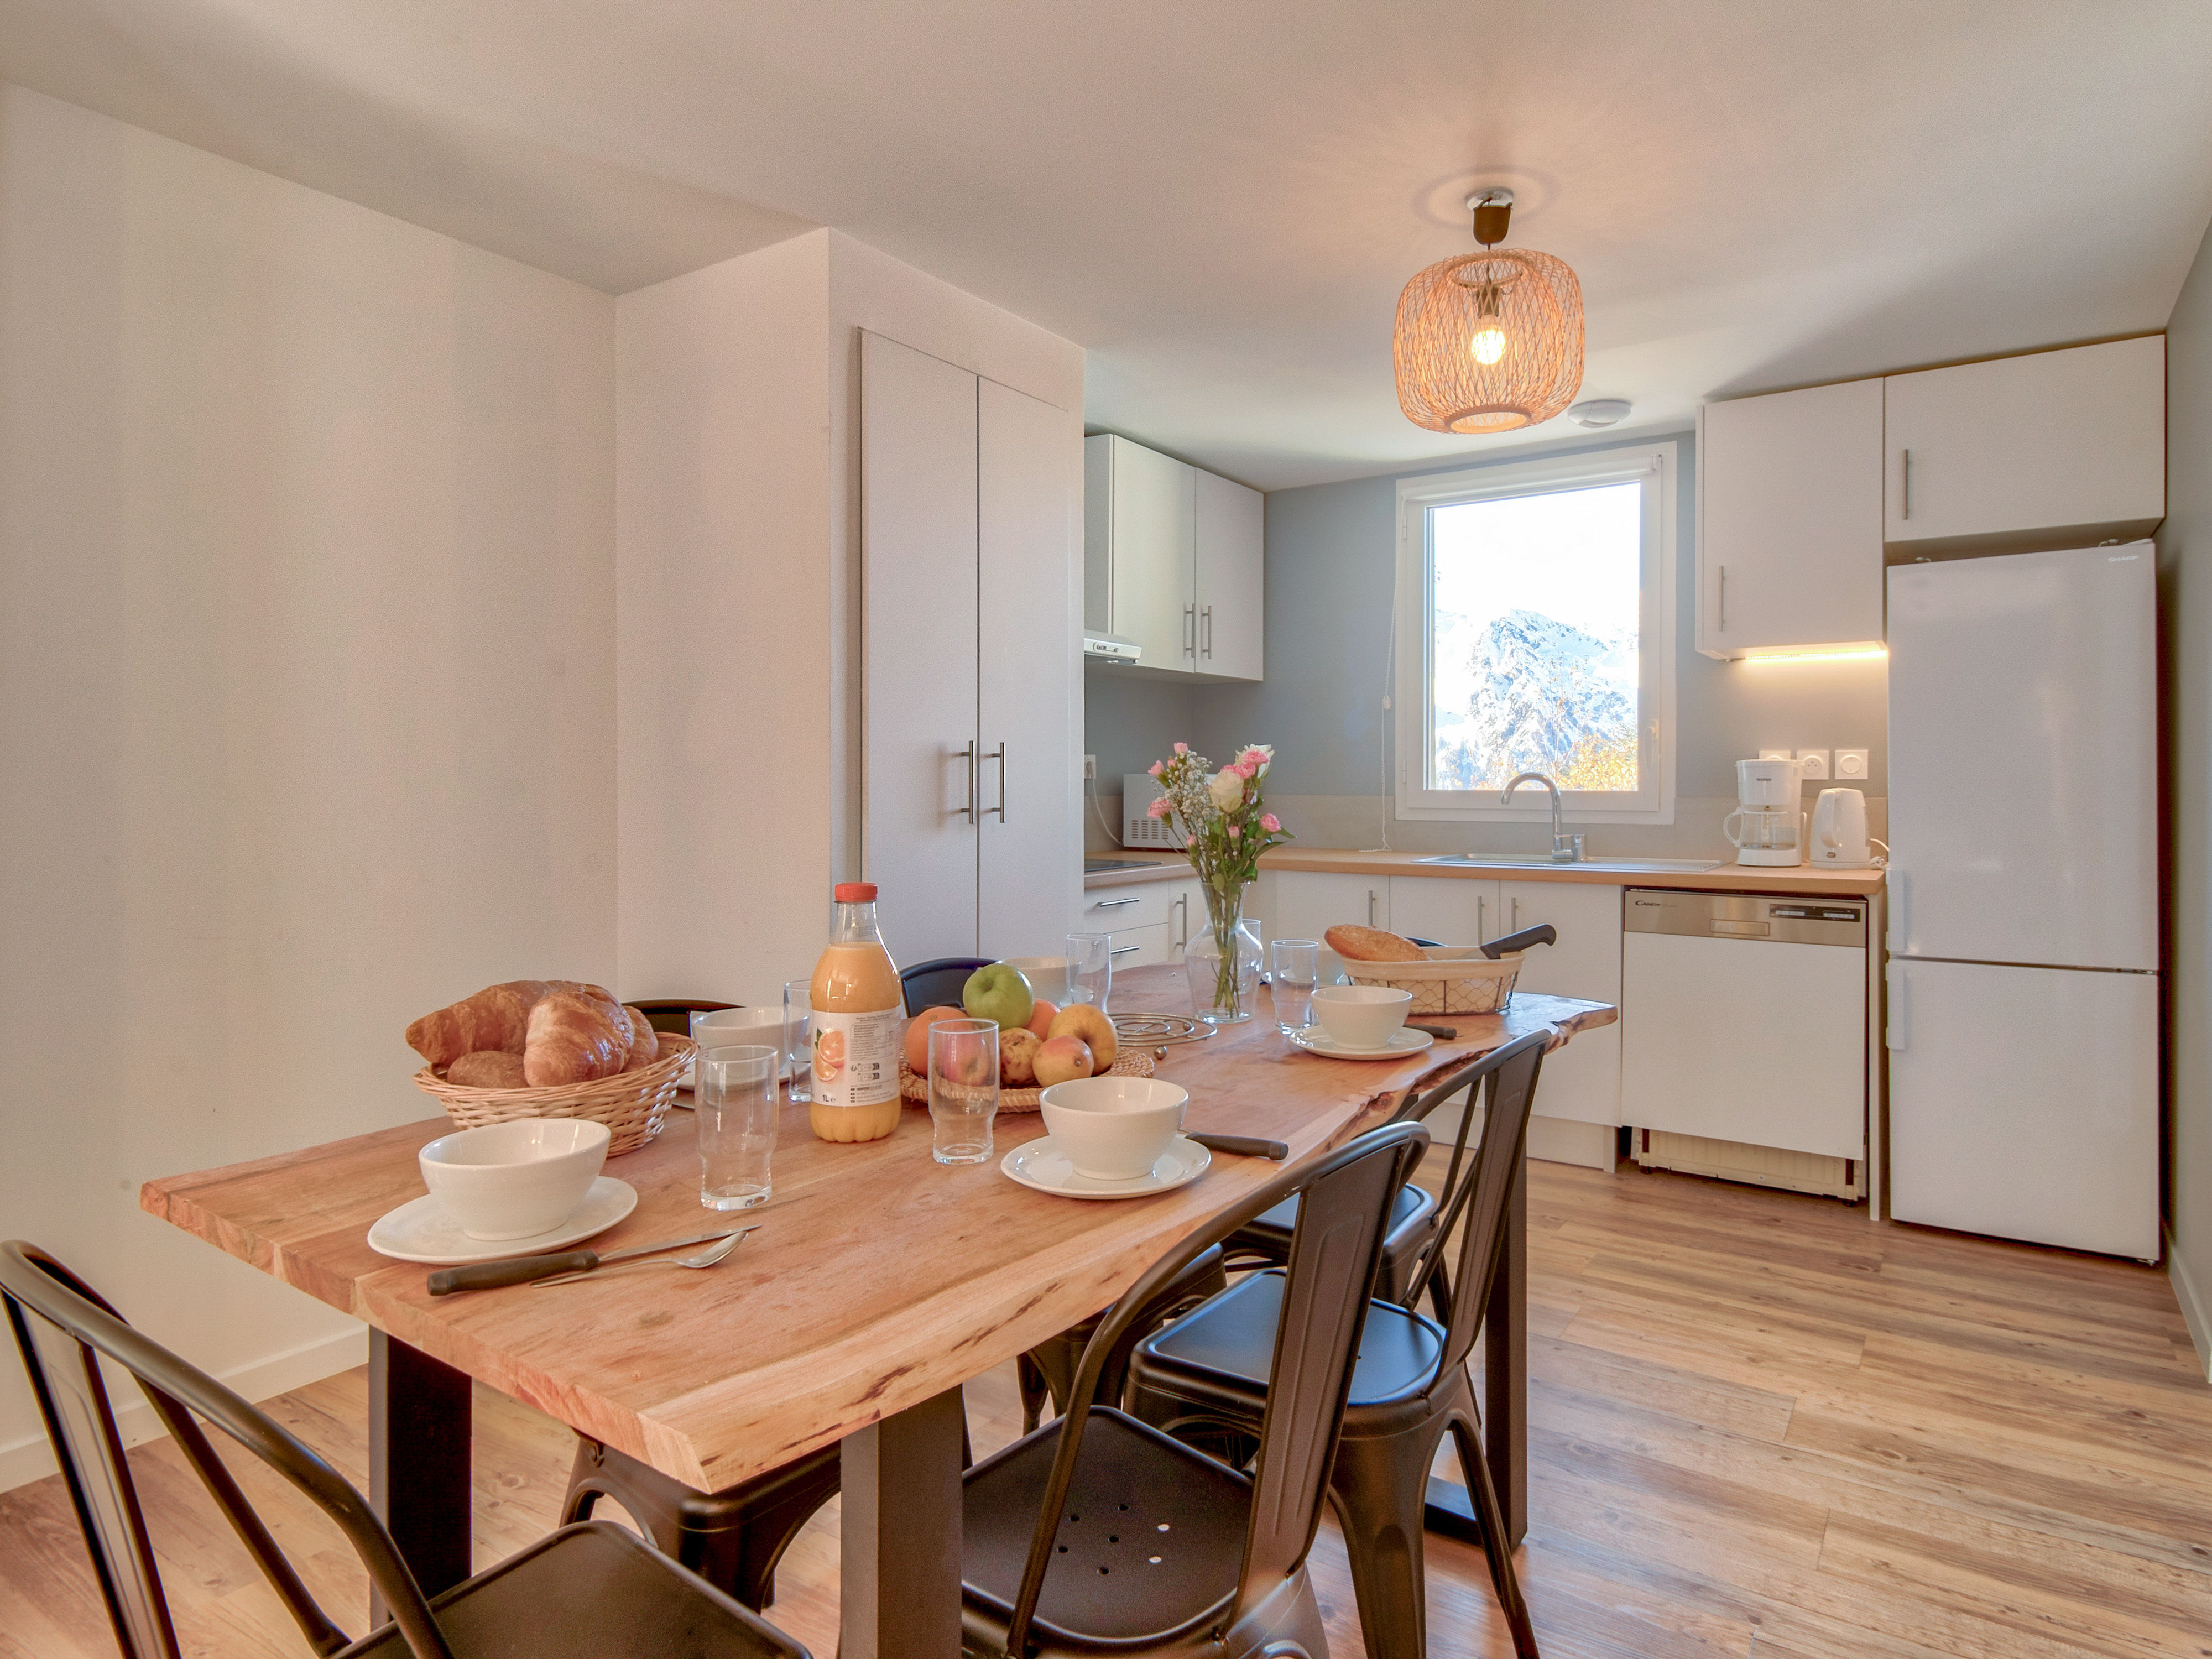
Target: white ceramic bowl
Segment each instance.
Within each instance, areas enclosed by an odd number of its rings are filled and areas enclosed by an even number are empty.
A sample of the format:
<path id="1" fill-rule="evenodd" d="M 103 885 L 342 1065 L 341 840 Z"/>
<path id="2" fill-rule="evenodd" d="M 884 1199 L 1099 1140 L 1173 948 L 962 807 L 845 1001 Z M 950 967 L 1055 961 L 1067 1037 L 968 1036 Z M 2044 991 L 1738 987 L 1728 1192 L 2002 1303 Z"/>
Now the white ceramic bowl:
<path id="1" fill-rule="evenodd" d="M 1042 1115 L 1056 1146 L 1066 1156 L 1079 1175 L 1103 1180 L 1127 1180 L 1145 1176 L 1182 1127 L 1188 1097 L 1183 1088 L 1153 1079 L 1105 1075 L 1055 1084 L 1040 1095 Z"/>
<path id="2" fill-rule="evenodd" d="M 1063 1006 L 1069 1001 L 1071 961 L 1066 957 L 1025 957 L 1002 959 L 1005 963 L 1019 969 L 1030 983 L 1034 995 Z"/>
<path id="3" fill-rule="evenodd" d="M 490 1241 L 519 1239 L 552 1231 L 575 1212 L 604 1166 L 611 1135 L 606 1125 L 581 1119 L 517 1120 L 462 1130 L 435 1139 L 421 1149 L 417 1163 L 426 1185 L 469 1237 Z"/>
<path id="4" fill-rule="evenodd" d="M 1313 1015 L 1332 1041 L 1348 1048 L 1381 1048 L 1405 1023 L 1412 1000 L 1411 992 L 1382 987 L 1347 985 L 1320 987 L 1313 994 Z"/>

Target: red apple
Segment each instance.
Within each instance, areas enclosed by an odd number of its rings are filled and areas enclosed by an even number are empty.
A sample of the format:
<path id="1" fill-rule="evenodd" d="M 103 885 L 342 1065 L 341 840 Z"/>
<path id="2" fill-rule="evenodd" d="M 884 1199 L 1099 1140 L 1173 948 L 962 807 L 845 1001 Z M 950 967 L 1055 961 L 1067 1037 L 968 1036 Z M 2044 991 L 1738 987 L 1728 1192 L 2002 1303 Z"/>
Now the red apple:
<path id="1" fill-rule="evenodd" d="M 1088 1046 L 1078 1038 L 1065 1036 L 1047 1040 L 1037 1048 L 1032 1063 L 1037 1084 L 1043 1086 L 1092 1076 L 1092 1054 Z"/>
<path id="2" fill-rule="evenodd" d="M 1026 1029 L 1035 1033 L 1041 1040 L 1049 1036 L 1051 1022 L 1060 1011 L 1056 1004 L 1042 999 L 1036 999 L 1031 1017 L 1026 1024 Z"/>

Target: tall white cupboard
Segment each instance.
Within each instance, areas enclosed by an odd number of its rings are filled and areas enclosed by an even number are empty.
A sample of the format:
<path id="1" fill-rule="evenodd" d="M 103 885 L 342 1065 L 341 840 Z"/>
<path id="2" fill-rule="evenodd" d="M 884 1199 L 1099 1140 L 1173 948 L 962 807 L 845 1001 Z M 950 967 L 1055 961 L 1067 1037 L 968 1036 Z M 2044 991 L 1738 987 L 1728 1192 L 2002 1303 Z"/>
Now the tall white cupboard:
<path id="1" fill-rule="evenodd" d="M 897 897 L 884 909 L 886 943 L 902 964 L 945 957 L 1049 954 L 1072 927 L 1081 859 L 1079 811 L 1081 730 L 1078 498 L 1080 428 L 1076 416 L 872 331 L 862 336 L 861 392 L 863 866 L 867 878 Z"/>

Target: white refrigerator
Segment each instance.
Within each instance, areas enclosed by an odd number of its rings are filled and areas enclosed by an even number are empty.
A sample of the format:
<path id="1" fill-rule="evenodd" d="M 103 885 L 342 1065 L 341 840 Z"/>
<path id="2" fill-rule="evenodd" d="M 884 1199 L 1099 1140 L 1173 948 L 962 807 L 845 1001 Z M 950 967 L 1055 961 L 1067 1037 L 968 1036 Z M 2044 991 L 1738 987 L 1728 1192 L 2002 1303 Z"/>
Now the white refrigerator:
<path id="1" fill-rule="evenodd" d="M 2119 546 L 1900 565 L 1888 570 L 1890 1210 L 1896 1219 L 2145 1260 L 2160 1255 L 2160 959 L 2157 845 L 2154 558 L 2150 542 Z"/>

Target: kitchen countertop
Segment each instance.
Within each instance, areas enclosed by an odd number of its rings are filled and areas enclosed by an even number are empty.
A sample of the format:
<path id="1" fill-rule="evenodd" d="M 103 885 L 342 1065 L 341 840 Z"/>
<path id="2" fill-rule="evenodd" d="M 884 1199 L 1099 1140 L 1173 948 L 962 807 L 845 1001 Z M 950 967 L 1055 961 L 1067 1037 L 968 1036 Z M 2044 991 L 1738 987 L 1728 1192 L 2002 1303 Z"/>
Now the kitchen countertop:
<path id="1" fill-rule="evenodd" d="M 1808 866 L 1759 868 L 1725 864 L 1701 872 L 1679 870 L 1628 872 L 1576 866 L 1528 865 L 1483 867 L 1431 864 L 1414 853 L 1364 853 L 1347 850 L 1279 848 L 1262 856 L 1262 871 L 1527 881 L 1552 881 L 1695 890 L 1864 896 L 1881 890 L 1886 876 L 1882 870 L 1820 871 Z M 1087 874 L 1083 881 L 1085 890 L 1189 878 L 1194 874 L 1187 860 L 1146 852 L 1087 854 L 1091 858 L 1115 858 L 1128 861 L 1160 860 L 1151 866 Z"/>

